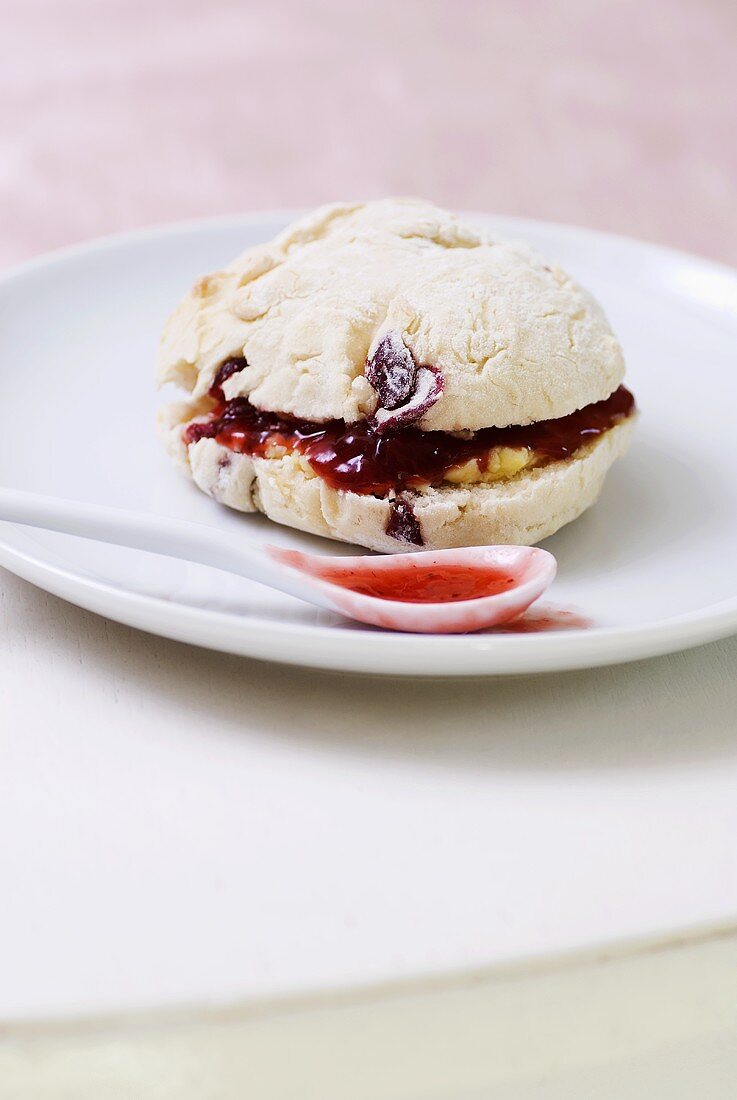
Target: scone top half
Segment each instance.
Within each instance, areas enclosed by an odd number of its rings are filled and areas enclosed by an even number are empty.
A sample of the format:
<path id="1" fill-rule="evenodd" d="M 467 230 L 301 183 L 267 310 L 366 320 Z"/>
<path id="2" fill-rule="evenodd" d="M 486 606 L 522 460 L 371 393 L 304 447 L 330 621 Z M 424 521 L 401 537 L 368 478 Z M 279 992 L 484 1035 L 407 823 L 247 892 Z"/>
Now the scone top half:
<path id="1" fill-rule="evenodd" d="M 168 321 L 162 339 L 158 379 L 185 387 L 191 397 L 169 413 L 170 442 L 206 491 L 243 511 L 258 507 L 270 514 L 259 491 L 260 464 L 298 458 L 301 477 L 323 479 L 328 490 L 389 500 L 385 530 L 398 508 L 390 503 L 400 494 L 430 498 L 435 492 L 491 486 L 573 457 L 573 452 L 631 418 L 632 406 L 621 396 L 624 365 L 621 349 L 598 303 L 568 275 L 523 244 L 504 241 L 429 204 L 412 200 L 386 200 L 326 207 L 295 223 L 269 243 L 251 248 L 222 271 L 201 278 Z M 350 478 L 351 454 L 364 445 L 372 454 L 394 452 L 398 469 L 396 484 L 388 484 L 387 467 L 376 481 Z M 392 548 L 383 538 L 330 529 L 337 502 L 320 500 L 324 533 L 384 549 Z M 356 428 L 343 482 L 338 461 L 324 462 L 327 446 L 340 442 Z M 569 420 L 573 428 L 566 454 L 538 445 L 550 421 L 562 438 Z M 532 541 L 534 523 L 527 538 L 506 538 L 483 522 L 463 541 Z M 213 445 L 250 459 L 252 467 L 223 475 L 225 464 Z M 321 524 L 287 514 L 273 518 L 314 531 Z M 445 457 L 423 466 L 421 455 L 436 442 Z M 588 434 L 581 415 L 591 406 L 595 430 Z M 318 454 L 314 444 L 322 424 L 328 433 Z M 417 469 L 403 469 L 414 449 Z M 421 540 L 426 545 L 451 543 L 439 537 Z M 237 475 L 243 483 L 238 491 L 226 482 Z M 488 514 L 494 502 L 487 498 L 478 505 Z M 208 471 L 196 476 L 206 452 Z M 243 431 L 232 430 L 239 415 Z"/>

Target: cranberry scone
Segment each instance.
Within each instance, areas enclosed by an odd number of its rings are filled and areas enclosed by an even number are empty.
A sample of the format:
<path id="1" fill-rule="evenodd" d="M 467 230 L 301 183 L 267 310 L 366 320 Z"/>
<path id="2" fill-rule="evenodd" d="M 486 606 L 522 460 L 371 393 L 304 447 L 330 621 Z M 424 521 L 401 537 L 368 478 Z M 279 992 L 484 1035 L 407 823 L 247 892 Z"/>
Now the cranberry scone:
<path id="1" fill-rule="evenodd" d="M 159 381 L 180 384 L 190 396 L 165 408 L 160 421 L 168 448 L 202 490 L 221 503 L 244 512 L 260 511 L 279 523 L 384 552 L 503 543 L 534 544 L 577 517 L 596 500 L 610 465 L 628 446 L 636 415 L 633 397 L 622 384 L 624 365 L 620 347 L 598 303 L 563 271 L 524 245 L 503 240 L 434 206 L 412 199 L 326 206 L 291 226 L 269 243 L 251 248 L 225 269 L 200 279 L 167 322 L 160 347 Z"/>

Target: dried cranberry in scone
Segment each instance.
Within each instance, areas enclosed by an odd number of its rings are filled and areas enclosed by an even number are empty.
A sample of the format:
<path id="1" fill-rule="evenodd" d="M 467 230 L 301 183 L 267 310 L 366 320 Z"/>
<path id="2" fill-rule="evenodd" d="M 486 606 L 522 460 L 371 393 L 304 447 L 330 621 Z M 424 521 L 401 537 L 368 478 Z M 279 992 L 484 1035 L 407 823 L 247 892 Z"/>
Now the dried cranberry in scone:
<path id="1" fill-rule="evenodd" d="M 381 431 L 413 423 L 421 418 L 439 400 L 444 388 L 444 380 L 439 368 L 422 366 L 417 369 L 415 389 L 406 402 L 392 410 L 378 408 L 373 419 L 377 429 Z"/>
<path id="2" fill-rule="evenodd" d="M 406 403 L 414 393 L 416 385 L 417 367 L 411 352 L 404 343 L 400 332 L 390 331 L 383 336 L 366 365 L 366 378 L 378 394 L 381 407 L 388 410 L 392 410 Z"/>
<path id="3" fill-rule="evenodd" d="M 419 420 L 443 394 L 444 380 L 439 368 L 422 365 L 418 367 L 409 348 L 404 344 L 400 332 L 390 331 L 383 336 L 366 365 L 366 378 L 377 392 L 380 403 L 374 416 L 374 424 L 380 429 L 409 424 Z"/>
<path id="4" fill-rule="evenodd" d="M 421 525 L 414 511 L 412 497 L 407 492 L 399 495 L 390 502 L 390 511 L 389 518 L 386 524 L 386 533 L 398 541 L 413 545 L 423 546 L 424 542 Z"/>

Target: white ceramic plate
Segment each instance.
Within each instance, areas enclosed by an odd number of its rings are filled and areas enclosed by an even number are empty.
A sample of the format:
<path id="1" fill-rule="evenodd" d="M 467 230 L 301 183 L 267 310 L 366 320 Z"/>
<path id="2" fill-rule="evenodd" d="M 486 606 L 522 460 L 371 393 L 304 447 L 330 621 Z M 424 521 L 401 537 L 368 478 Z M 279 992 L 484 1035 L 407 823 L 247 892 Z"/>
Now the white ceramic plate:
<path id="1" fill-rule="evenodd" d="M 642 243 L 566 227 L 508 219 L 490 219 L 500 233 L 526 239 L 556 259 L 599 296 L 625 346 L 629 380 L 642 412 L 634 447 L 609 475 L 603 496 L 593 510 L 543 544 L 558 557 L 559 575 L 549 594 L 552 604 L 581 612 L 596 623 L 592 629 L 518 635 L 486 633 L 456 637 L 395 635 L 353 624 L 214 570 L 0 523 L 0 564 L 55 594 L 122 622 L 177 639 L 245 655 L 317 667 L 378 673 L 448 675 L 527 673 L 599 665 L 664 653 L 719 638 L 737 630 L 737 486 L 733 414 L 737 393 L 737 273 L 706 261 Z M 349 553 L 348 548 L 230 512 L 205 497 L 172 466 L 155 439 L 153 365 L 162 320 L 197 275 L 222 264 L 245 247 L 275 234 L 289 218 L 271 214 L 174 226 L 96 242 L 41 259 L 8 274 L 0 286 L 0 406 L 2 413 L 0 484 L 156 512 L 243 531 L 244 537 L 332 553 Z"/>

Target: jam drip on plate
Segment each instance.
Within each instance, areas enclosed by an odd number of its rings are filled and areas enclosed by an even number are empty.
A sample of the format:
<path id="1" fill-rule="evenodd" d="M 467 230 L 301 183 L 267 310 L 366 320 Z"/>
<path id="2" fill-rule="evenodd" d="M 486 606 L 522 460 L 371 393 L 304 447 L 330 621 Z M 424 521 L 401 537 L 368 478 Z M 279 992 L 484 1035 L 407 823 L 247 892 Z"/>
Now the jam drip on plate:
<path id="1" fill-rule="evenodd" d="M 245 397 L 225 400 L 221 383 L 246 365 L 243 359 L 229 359 L 221 366 L 210 393 L 217 404 L 207 419 L 189 424 L 183 435 L 187 444 L 211 437 L 234 452 L 269 458 L 277 447 L 302 453 L 319 476 L 332 488 L 384 497 L 389 491 L 439 483 L 449 470 L 475 458 L 483 468 L 490 451 L 496 447 L 527 448 L 548 462 L 566 459 L 584 445 L 633 413 L 635 406 L 633 395 L 622 385 L 606 399 L 587 406 L 567 416 L 523 426 L 481 429 L 466 440 L 442 431 L 424 431 L 412 426 L 380 429 L 368 419 L 350 423 L 340 420 L 317 423 L 256 409 Z"/>

